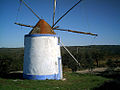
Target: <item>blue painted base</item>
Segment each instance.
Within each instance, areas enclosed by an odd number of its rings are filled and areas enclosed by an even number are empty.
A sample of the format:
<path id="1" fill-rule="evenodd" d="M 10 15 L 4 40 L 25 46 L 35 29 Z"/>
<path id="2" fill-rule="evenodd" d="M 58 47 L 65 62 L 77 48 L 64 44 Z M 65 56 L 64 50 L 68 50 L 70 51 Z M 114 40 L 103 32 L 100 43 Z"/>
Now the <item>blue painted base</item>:
<path id="1" fill-rule="evenodd" d="M 29 75 L 23 74 L 23 78 L 27 79 L 36 80 L 44 80 L 51 79 L 56 80 L 60 80 L 60 78 L 58 74 L 48 75 Z"/>
<path id="2" fill-rule="evenodd" d="M 23 74 L 23 78 L 27 79 L 38 80 L 47 80 L 47 79 L 60 80 L 61 79 L 61 75 L 62 69 L 61 71 L 60 66 L 61 58 L 58 58 L 58 72 L 59 70 L 58 74 L 46 75 L 28 75 L 24 73 Z"/>

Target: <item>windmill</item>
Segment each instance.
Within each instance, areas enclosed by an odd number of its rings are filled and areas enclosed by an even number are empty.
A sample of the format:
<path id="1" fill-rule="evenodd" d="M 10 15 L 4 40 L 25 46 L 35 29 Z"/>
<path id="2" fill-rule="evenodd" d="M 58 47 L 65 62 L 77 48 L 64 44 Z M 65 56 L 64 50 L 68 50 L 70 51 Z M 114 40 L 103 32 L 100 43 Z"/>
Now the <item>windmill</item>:
<path id="1" fill-rule="evenodd" d="M 63 78 L 62 71 L 61 55 L 60 52 L 60 42 L 63 46 L 73 58 L 76 62 L 80 65 L 79 63 L 66 47 L 63 44 L 59 39 L 59 38 L 54 31 L 55 30 L 65 31 L 70 32 L 84 34 L 90 35 L 97 36 L 97 34 L 95 34 L 87 32 L 81 32 L 72 30 L 64 29 L 60 29 L 59 26 L 56 26 L 57 23 L 65 16 L 75 7 L 83 0 L 80 0 L 72 7 L 67 11 L 55 22 L 54 23 L 55 14 L 56 4 L 56 0 L 54 0 L 54 6 L 53 19 L 53 23 L 51 27 L 45 20 L 40 18 L 25 2 L 26 1 L 20 0 L 39 20 L 35 26 L 27 25 L 18 23 L 14 23 L 21 26 L 30 27 L 33 29 L 28 33 L 30 34 L 25 35 L 24 46 L 24 60 L 23 73 L 23 77 L 27 79 L 41 80 L 52 79 L 59 80 Z"/>

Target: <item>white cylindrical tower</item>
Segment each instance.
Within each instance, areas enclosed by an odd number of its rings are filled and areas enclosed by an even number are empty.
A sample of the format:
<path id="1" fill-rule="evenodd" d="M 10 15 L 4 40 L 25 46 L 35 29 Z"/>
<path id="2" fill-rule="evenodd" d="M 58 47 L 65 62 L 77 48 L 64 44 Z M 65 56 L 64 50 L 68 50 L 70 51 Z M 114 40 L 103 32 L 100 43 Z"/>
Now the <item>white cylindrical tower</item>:
<path id="1" fill-rule="evenodd" d="M 27 34 L 29 35 L 25 35 L 25 39 L 24 43 L 25 41 L 24 52 L 24 62 L 23 73 L 23 77 L 27 79 L 41 80 L 52 79 L 58 80 L 62 79 L 62 70 L 61 57 L 60 50 L 59 39 L 56 35 L 52 34 Z"/>

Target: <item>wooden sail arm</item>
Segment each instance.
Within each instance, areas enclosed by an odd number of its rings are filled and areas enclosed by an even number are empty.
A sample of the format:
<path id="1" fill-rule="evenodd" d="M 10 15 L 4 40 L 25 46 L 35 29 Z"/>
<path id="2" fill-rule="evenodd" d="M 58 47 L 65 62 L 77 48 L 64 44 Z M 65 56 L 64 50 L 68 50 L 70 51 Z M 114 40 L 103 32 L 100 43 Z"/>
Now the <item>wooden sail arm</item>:
<path id="1" fill-rule="evenodd" d="M 54 26 L 55 14 L 56 4 L 56 0 L 54 0 L 54 4 L 53 15 L 53 24 Z"/>
<path id="2" fill-rule="evenodd" d="M 91 35 L 94 36 L 98 36 L 98 34 L 94 34 L 89 32 L 83 32 L 77 31 L 66 29 L 56 29 L 60 26 L 56 26 L 56 27 L 52 29 L 55 30 L 66 31 L 76 33 Z M 17 23 L 15 22 L 14 24 L 22 26 L 34 28 L 34 26 L 28 25 Z"/>
<path id="3" fill-rule="evenodd" d="M 35 26 L 28 25 L 17 23 L 15 22 L 14 24 L 21 26 L 29 27 L 33 28 Z"/>
<path id="4" fill-rule="evenodd" d="M 34 28 L 34 26 L 30 25 L 20 24 L 22 23 L 17 23 L 15 22 L 14 24 L 21 26 Z M 53 28 L 53 30 L 59 28 L 59 26 L 57 26 Z"/>
<path id="5" fill-rule="evenodd" d="M 19 0 L 24 3 L 24 5 L 36 16 L 40 21 L 41 18 L 31 9 L 33 8 L 31 8 L 26 4 L 24 0 Z"/>
<path id="6" fill-rule="evenodd" d="M 52 28 L 65 16 L 75 7 L 83 0 L 79 0 L 76 4 L 63 14 L 52 26 Z"/>
<path id="7" fill-rule="evenodd" d="M 98 36 L 98 34 L 94 34 L 89 32 L 83 32 L 77 31 L 66 29 L 56 29 L 54 30 L 66 31 L 76 33 L 85 34 L 94 36 Z"/>

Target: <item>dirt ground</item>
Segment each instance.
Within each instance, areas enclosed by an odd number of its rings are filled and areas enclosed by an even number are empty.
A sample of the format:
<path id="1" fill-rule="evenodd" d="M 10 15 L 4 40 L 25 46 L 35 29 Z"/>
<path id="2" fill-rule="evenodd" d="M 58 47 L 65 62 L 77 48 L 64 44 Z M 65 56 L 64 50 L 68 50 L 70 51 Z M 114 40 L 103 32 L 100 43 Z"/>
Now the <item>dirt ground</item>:
<path id="1" fill-rule="evenodd" d="M 106 70 L 108 68 L 96 68 L 91 71 L 92 72 L 97 73 L 98 72 L 102 72 Z M 90 70 L 88 69 L 84 70 L 77 71 L 77 72 L 82 74 L 89 73 L 90 73 Z"/>
<path id="2" fill-rule="evenodd" d="M 108 68 L 96 68 L 91 71 L 89 69 L 77 71 L 79 73 L 83 74 L 93 72 L 93 73 L 102 72 L 106 70 Z M 23 73 L 23 71 L 12 71 L 14 72 L 9 72 L 12 73 Z"/>

